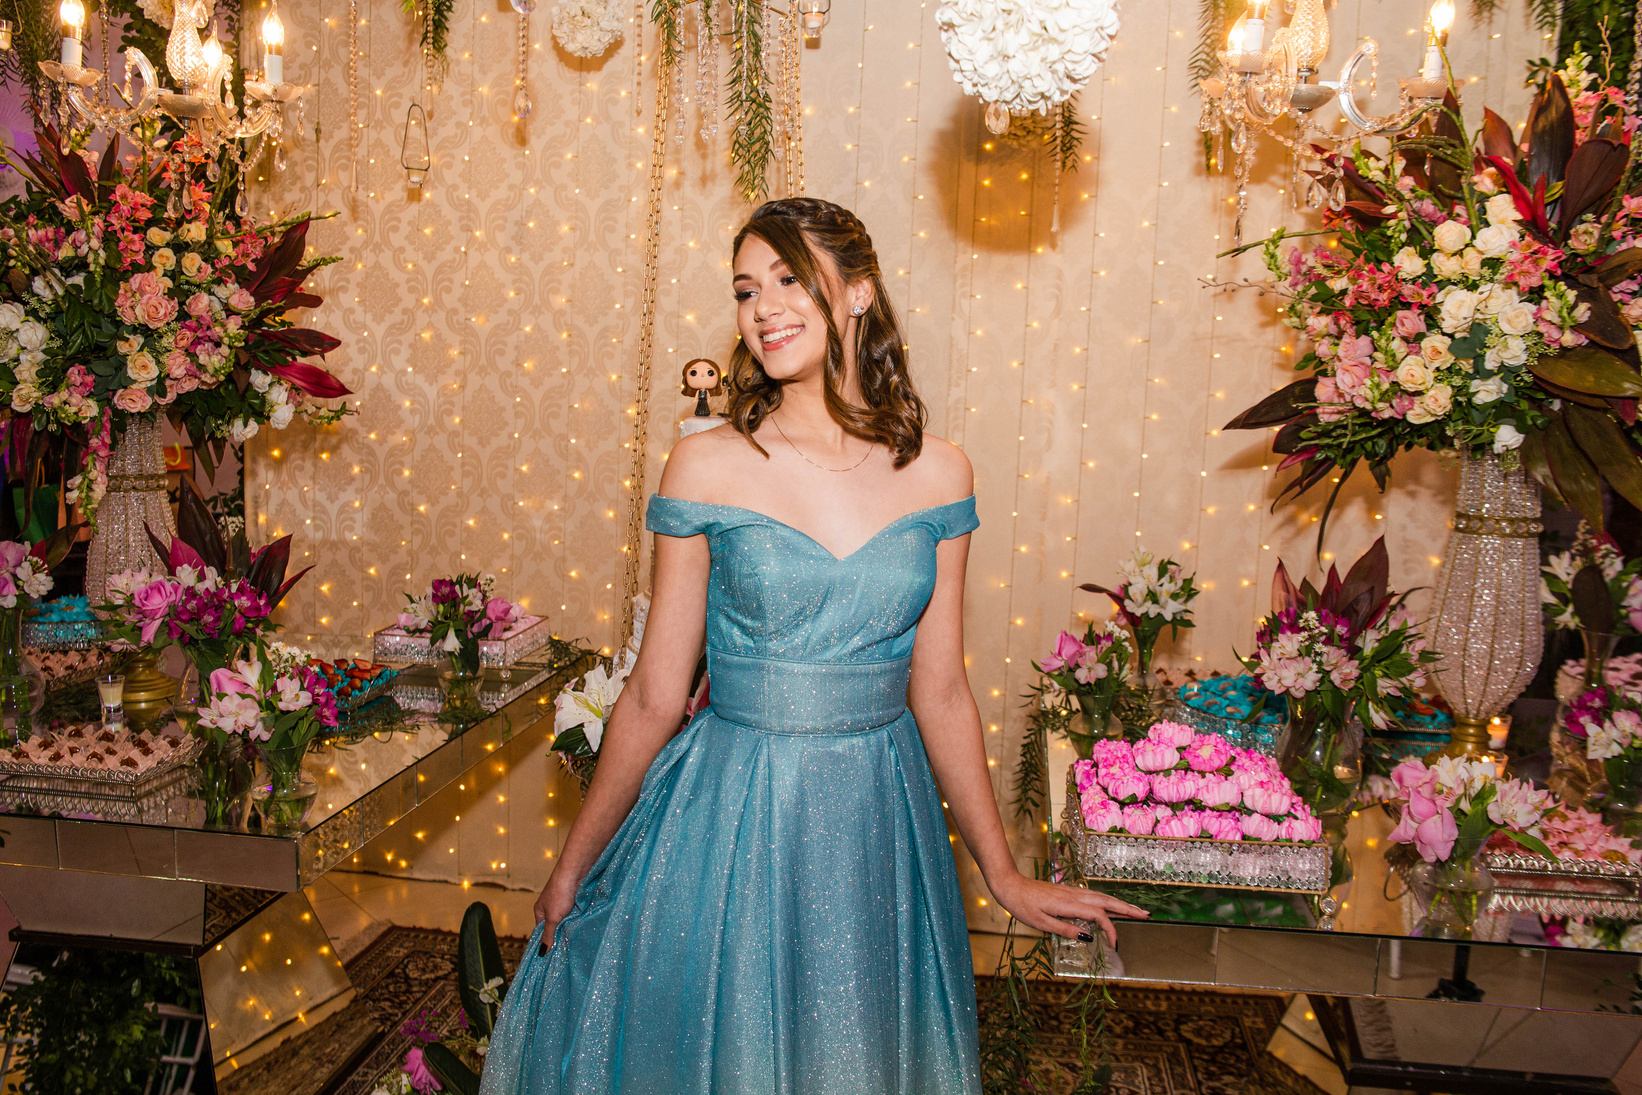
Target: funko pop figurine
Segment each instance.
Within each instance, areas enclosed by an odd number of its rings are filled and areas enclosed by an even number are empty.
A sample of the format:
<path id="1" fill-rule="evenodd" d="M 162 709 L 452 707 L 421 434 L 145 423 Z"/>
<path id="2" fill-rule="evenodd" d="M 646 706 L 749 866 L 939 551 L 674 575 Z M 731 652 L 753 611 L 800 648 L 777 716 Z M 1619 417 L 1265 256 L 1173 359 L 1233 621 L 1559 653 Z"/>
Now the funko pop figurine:
<path id="1" fill-rule="evenodd" d="M 715 361 L 703 358 L 690 360 L 684 367 L 681 394 L 687 396 L 696 395 L 694 417 L 711 417 L 708 396 L 719 394 L 722 390 L 722 371 Z"/>

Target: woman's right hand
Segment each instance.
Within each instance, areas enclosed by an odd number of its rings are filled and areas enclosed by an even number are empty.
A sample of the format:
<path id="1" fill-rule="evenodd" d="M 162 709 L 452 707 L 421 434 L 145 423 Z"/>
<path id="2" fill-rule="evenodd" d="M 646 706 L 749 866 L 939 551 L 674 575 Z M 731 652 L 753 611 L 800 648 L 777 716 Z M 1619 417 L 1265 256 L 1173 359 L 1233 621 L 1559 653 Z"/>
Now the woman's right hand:
<path id="1" fill-rule="evenodd" d="M 534 906 L 536 921 L 545 925 L 542 935 L 540 953 L 545 955 L 552 944 L 559 924 L 573 910 L 577 886 L 560 883 L 560 872 L 556 870 L 545 885 Z"/>

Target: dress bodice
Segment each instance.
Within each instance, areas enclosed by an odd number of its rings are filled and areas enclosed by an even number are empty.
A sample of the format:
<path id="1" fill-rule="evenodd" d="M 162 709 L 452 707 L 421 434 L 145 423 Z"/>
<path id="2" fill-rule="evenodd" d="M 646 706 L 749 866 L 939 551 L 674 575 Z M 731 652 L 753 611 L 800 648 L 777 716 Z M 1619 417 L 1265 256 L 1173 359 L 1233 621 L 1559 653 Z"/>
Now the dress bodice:
<path id="1" fill-rule="evenodd" d="M 974 497 L 919 510 L 891 522 L 855 551 L 839 559 L 806 533 L 763 514 L 739 507 L 651 495 L 646 527 L 660 534 L 678 537 L 706 534 L 712 556 L 705 638 L 709 652 L 803 662 L 883 662 L 910 657 L 917 623 L 934 591 L 937 542 L 969 533 L 979 526 Z"/>

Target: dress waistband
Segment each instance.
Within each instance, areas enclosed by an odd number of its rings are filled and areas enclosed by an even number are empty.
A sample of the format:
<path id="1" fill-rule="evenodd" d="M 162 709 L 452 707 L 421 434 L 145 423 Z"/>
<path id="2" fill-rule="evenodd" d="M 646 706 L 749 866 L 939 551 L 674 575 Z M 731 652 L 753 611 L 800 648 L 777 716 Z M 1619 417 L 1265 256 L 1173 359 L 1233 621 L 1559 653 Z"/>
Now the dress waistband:
<path id="1" fill-rule="evenodd" d="M 754 729 L 778 733 L 850 734 L 868 731 L 894 722 L 905 710 L 911 658 L 865 663 L 817 663 L 753 657 L 707 649 L 711 707 L 721 719 Z"/>

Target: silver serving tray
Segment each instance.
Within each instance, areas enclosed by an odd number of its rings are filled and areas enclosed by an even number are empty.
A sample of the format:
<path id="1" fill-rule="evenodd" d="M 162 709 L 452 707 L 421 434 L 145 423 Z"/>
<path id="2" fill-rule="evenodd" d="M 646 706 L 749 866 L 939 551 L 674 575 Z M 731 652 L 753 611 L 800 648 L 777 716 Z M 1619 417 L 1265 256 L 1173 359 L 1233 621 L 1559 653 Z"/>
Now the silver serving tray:
<path id="1" fill-rule="evenodd" d="M 536 617 L 535 622 L 503 639 L 479 639 L 480 666 L 497 668 L 512 665 L 548 643 L 552 637 L 552 629 L 546 617 Z M 429 636 L 409 634 L 395 626 L 376 631 L 373 636 L 373 661 L 418 664 L 442 664 L 450 656 L 443 651 L 434 649 Z"/>
<path id="2" fill-rule="evenodd" d="M 0 757 L 0 778 L 18 776 L 71 780 L 102 785 L 111 788 L 127 788 L 140 791 L 174 769 L 191 764 L 203 747 L 203 740 L 186 736 L 179 747 L 155 765 L 143 771 L 117 767 L 86 767 L 74 765 L 16 761 Z"/>

